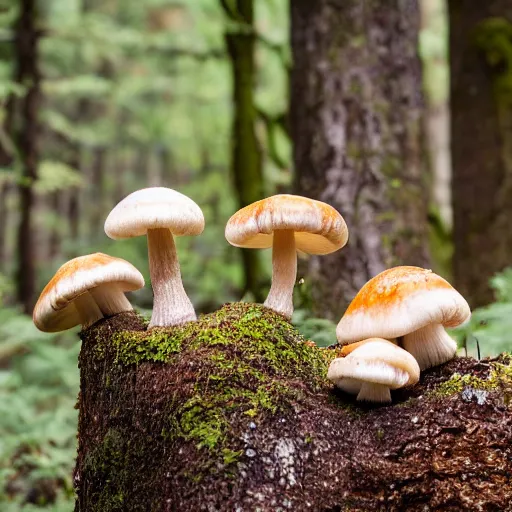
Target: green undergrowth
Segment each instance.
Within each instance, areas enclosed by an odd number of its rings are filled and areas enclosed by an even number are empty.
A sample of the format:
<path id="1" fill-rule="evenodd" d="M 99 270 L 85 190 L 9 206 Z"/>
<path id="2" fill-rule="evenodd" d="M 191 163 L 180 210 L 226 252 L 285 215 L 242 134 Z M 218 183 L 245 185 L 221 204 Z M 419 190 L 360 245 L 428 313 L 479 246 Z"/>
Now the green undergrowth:
<path id="1" fill-rule="evenodd" d="M 510 403 L 512 396 L 512 355 L 503 355 L 499 360 L 491 362 L 489 371 L 487 377 L 480 377 L 475 375 L 467 374 L 454 373 L 451 378 L 439 385 L 435 390 L 430 394 L 437 397 L 445 397 L 460 393 L 469 387 L 473 390 L 487 391 L 488 392 L 499 391 L 503 392 L 504 399 L 506 403 Z"/>
<path id="2" fill-rule="evenodd" d="M 309 392 L 315 392 L 327 385 L 326 378 L 327 368 L 334 351 L 323 350 L 307 342 L 283 317 L 260 305 L 243 303 L 227 304 L 218 311 L 182 326 L 148 331 L 123 331 L 115 334 L 108 342 L 114 345 L 114 364 L 121 366 L 141 365 L 147 363 L 195 364 L 197 377 L 192 391 L 172 399 L 170 418 L 161 434 L 165 437 L 178 438 L 194 442 L 198 449 L 208 449 L 222 455 L 225 464 L 237 461 L 238 452 L 230 448 L 226 442 L 233 417 L 255 419 L 264 413 L 274 414 L 285 409 Z M 100 339 L 95 348 L 95 356 L 103 360 L 106 352 L 104 341 Z"/>

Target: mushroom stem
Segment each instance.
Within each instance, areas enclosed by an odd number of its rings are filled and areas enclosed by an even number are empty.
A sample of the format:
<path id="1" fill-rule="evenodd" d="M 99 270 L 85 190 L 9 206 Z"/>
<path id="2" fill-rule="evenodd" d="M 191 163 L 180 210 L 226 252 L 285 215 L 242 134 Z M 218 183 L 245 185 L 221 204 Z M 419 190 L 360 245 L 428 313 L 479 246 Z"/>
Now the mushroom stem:
<path id="1" fill-rule="evenodd" d="M 447 362 L 454 357 L 457 349 L 457 344 L 447 333 L 442 324 L 431 324 L 404 336 L 403 341 L 403 345 L 404 349 L 414 356 L 418 363 L 421 370 Z"/>
<path id="2" fill-rule="evenodd" d="M 165 227 L 160 229 L 151 229 L 147 231 L 149 260 L 150 273 L 154 296 L 153 312 L 149 327 L 178 325 L 190 321 L 196 320 L 195 310 L 184 289 L 181 278 L 180 268 L 173 237 L 171 231 Z"/>
<path id="3" fill-rule="evenodd" d="M 273 237 L 273 242 L 272 263 L 273 267 L 271 288 L 264 305 L 290 319 L 293 312 L 293 289 L 295 284 L 297 271 L 297 257 L 294 233 L 294 230 L 275 230 Z"/>
<path id="4" fill-rule="evenodd" d="M 82 330 L 86 329 L 104 317 L 103 313 L 98 306 L 96 302 L 89 292 L 85 292 L 79 296 L 74 300 L 74 304 L 80 319 L 80 322 L 82 326 Z"/>
<path id="5" fill-rule="evenodd" d="M 109 285 L 100 286 L 89 291 L 104 316 L 112 316 L 119 313 L 133 310 L 132 306 L 124 294 L 118 286 L 113 284 Z"/>
<path id="6" fill-rule="evenodd" d="M 362 382 L 361 388 L 357 397 L 357 401 L 380 402 L 391 402 L 391 398 L 390 389 L 388 386 L 384 385 L 367 382 Z"/>

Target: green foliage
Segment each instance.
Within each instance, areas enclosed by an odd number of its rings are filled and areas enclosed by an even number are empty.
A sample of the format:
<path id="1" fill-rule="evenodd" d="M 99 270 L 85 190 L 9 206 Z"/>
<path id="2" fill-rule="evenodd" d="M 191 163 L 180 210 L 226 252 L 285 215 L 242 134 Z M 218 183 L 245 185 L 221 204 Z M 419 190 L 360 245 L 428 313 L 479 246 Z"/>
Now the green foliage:
<path id="1" fill-rule="evenodd" d="M 490 356 L 495 356 L 503 352 L 512 352 L 512 341 L 510 333 L 512 332 L 512 267 L 492 277 L 491 285 L 495 292 L 496 302 L 484 307 L 476 309 L 472 312 L 472 316 L 469 323 L 457 329 L 452 331 L 462 345 L 467 348 L 469 355 L 477 356 L 477 342 L 480 348 L 481 357 Z"/>
<path id="2" fill-rule="evenodd" d="M 292 322 L 297 329 L 305 338 L 313 341 L 320 347 L 326 347 L 337 343 L 336 332 L 336 324 L 333 322 L 327 319 L 312 317 L 309 312 L 303 309 L 299 309 L 294 311 Z"/>
<path id="3" fill-rule="evenodd" d="M 0 367 L 5 367 L 5 360 L 10 361 L 9 367 L 0 371 L 0 510 L 7 511 L 19 510 L 22 503 L 28 502 L 40 505 L 51 504 L 51 511 L 71 511 L 73 506 L 71 474 L 74 463 L 76 440 L 77 413 L 74 408 L 79 384 L 77 361 L 79 346 L 73 332 L 64 336 L 46 335 L 37 331 L 30 318 L 20 314 L 16 310 L 5 308 L 0 311 Z M 23 510 L 32 510 L 32 506 L 25 506 Z"/>
<path id="4" fill-rule="evenodd" d="M 83 185 L 83 180 L 78 171 L 72 168 L 64 163 L 60 162 L 45 160 L 39 165 L 39 178 L 34 187 L 37 192 L 44 193 L 54 192 L 60 190 L 65 190 L 74 187 L 79 187 Z"/>
<path id="5" fill-rule="evenodd" d="M 423 78 L 427 95 L 430 102 L 434 105 L 439 105 L 447 101 L 449 90 L 448 42 L 448 19 L 446 11 L 446 3 L 442 0 L 423 0 L 421 3 L 423 14 L 423 26 L 420 32 L 419 50 L 423 61 Z"/>
<path id="6" fill-rule="evenodd" d="M 494 73 L 494 80 L 495 98 L 499 106 L 510 106 L 510 95 L 512 91 L 512 25 L 507 19 L 498 17 L 490 17 L 479 24 L 475 32 L 474 42 L 484 55 L 489 67 Z"/>

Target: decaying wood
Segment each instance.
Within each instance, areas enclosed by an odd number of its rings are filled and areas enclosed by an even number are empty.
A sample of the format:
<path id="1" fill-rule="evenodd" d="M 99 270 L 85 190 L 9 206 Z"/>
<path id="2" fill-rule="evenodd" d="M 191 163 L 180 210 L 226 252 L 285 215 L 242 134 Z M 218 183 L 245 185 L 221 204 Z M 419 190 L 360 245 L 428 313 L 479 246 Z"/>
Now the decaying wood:
<path id="1" fill-rule="evenodd" d="M 334 391 L 323 375 L 336 350 L 312 347 L 281 317 L 262 306 L 235 303 L 186 325 L 171 329 L 146 331 L 145 325 L 131 312 L 100 322 L 84 333 L 80 358 L 81 388 L 79 403 L 79 446 L 75 477 L 77 496 L 76 511 L 289 511 L 459 511 L 512 511 L 512 491 L 512 382 L 509 358 L 479 361 L 464 357 L 423 373 L 420 383 L 410 390 L 393 392 L 393 405 L 379 407 L 357 404 L 350 396 Z"/>

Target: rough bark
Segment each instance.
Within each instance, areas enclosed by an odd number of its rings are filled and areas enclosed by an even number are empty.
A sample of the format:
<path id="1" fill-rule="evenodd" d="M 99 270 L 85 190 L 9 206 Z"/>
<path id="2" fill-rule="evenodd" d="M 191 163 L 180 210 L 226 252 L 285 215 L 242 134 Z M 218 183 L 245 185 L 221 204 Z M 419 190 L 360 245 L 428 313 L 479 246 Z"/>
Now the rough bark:
<path id="1" fill-rule="evenodd" d="M 449 0 L 450 31 L 452 142 L 453 171 L 452 188 L 454 211 L 454 283 L 474 308 L 492 301 L 493 295 L 488 283 L 491 276 L 512 263 L 512 232 L 509 227 L 512 214 L 512 106 L 510 100 L 510 89 L 512 82 L 512 3 L 505 0 L 493 0 L 475 3 L 468 0 Z"/>
<path id="2" fill-rule="evenodd" d="M 400 264 L 427 265 L 429 261 L 426 236 L 428 189 L 424 183 L 426 174 L 422 160 L 422 120 L 423 108 L 420 65 L 417 53 L 419 18 L 417 2 L 413 0 L 364 0 L 330 1 L 291 0 L 291 36 L 294 65 L 291 76 L 291 131 L 294 148 L 293 156 L 296 173 L 296 188 L 299 193 L 331 204 L 341 212 L 349 226 L 350 238 L 348 246 L 333 255 L 311 258 L 308 275 L 315 285 L 312 291 L 313 304 L 318 314 L 337 320 L 355 294 L 367 280 L 388 267 Z"/>
<path id="3" fill-rule="evenodd" d="M 38 141 L 39 131 L 38 115 L 41 97 L 40 84 L 40 75 L 38 67 L 38 51 L 39 35 L 36 23 L 36 0 L 21 0 L 19 17 L 15 29 L 16 81 L 26 88 L 24 96 L 17 101 L 19 111 L 18 115 L 17 144 L 22 167 L 23 178 L 19 186 L 20 208 L 20 222 L 18 228 L 17 244 L 18 250 L 17 289 L 17 297 L 22 306 L 25 313 L 31 314 L 35 300 L 35 271 L 37 264 L 37 252 L 35 248 L 32 216 L 35 203 L 33 185 L 37 178 L 37 169 L 39 157 Z"/>
<path id="4" fill-rule="evenodd" d="M 254 102 L 254 89 L 256 77 L 254 12 L 253 0 L 239 0 L 230 3 L 221 0 L 227 15 L 234 24 L 239 24 L 225 35 L 226 43 L 231 62 L 232 72 L 234 115 L 232 130 L 232 147 L 231 168 L 234 187 L 240 209 L 264 197 L 261 153 L 255 131 L 255 122 L 257 118 L 257 114 Z M 244 292 L 250 292 L 256 301 L 261 302 L 263 298 L 261 277 L 262 273 L 260 258 L 258 251 L 241 249 L 245 277 Z"/>
<path id="5" fill-rule="evenodd" d="M 336 392 L 325 379 L 328 362 L 337 351 L 317 348 L 305 342 L 282 317 L 260 305 L 233 304 L 178 328 L 147 331 L 145 325 L 132 312 L 101 321 L 82 334 L 82 350 L 80 355 L 79 442 L 77 463 L 74 476 L 77 495 L 76 511 L 263 511 L 426 511 L 512 511 L 512 413 L 512 370 L 510 357 L 480 362 L 464 357 L 423 373 L 420 383 L 410 390 L 393 392 L 394 405 L 375 407 L 361 405 L 345 394 Z"/>

